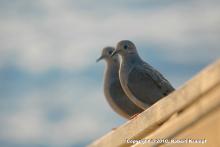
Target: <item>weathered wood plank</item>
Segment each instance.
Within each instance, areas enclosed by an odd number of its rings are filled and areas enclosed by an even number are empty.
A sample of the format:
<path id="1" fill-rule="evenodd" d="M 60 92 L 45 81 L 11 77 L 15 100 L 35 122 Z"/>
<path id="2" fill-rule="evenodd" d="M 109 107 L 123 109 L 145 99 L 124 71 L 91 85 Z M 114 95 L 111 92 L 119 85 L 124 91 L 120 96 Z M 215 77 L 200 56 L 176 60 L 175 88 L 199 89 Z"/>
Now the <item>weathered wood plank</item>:
<path id="1" fill-rule="evenodd" d="M 219 140 L 220 132 L 220 106 L 219 108 L 215 110 L 196 123 L 186 129 L 175 137 L 175 138 L 184 139 L 182 138 L 191 139 L 205 139 L 207 142 L 203 144 L 164 144 L 163 147 L 168 147 L 166 146 L 172 147 L 176 147 L 177 145 L 181 147 L 188 147 L 189 145 L 195 147 L 202 147 L 200 146 L 207 147 L 219 147 L 220 145 L 220 138 Z"/>
<path id="2" fill-rule="evenodd" d="M 204 117 L 210 112 L 216 109 L 216 108 L 220 108 L 220 83 L 219 85 L 215 87 L 203 95 L 202 95 L 200 99 L 187 108 L 179 115 L 173 119 L 167 122 L 166 122 L 159 128 L 143 139 L 170 139 L 175 138 L 176 135 L 185 129 L 189 127 L 193 124 L 199 122 L 197 121 Z M 156 144 L 151 143 L 153 144 L 137 144 L 132 147 L 138 147 L 155 146 L 159 144 L 154 143 Z"/>

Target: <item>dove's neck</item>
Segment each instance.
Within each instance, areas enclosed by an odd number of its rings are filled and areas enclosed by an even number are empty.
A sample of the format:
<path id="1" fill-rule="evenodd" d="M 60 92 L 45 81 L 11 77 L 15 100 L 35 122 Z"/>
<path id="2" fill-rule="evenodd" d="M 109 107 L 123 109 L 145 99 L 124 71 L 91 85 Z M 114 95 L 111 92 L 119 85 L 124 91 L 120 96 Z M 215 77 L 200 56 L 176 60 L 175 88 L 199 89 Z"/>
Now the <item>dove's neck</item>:
<path id="1" fill-rule="evenodd" d="M 107 66 L 105 72 L 105 77 L 104 81 L 105 87 L 108 86 L 109 86 L 119 78 L 118 75 L 119 65 L 119 61 L 117 60 L 110 60 L 112 61 L 107 61 Z"/>
<path id="2" fill-rule="evenodd" d="M 136 62 L 141 62 L 142 60 L 138 54 L 139 53 L 128 53 L 130 54 L 123 55 L 122 58 L 122 64 L 125 64 L 126 63 L 130 65 L 131 64 L 138 63 Z"/>

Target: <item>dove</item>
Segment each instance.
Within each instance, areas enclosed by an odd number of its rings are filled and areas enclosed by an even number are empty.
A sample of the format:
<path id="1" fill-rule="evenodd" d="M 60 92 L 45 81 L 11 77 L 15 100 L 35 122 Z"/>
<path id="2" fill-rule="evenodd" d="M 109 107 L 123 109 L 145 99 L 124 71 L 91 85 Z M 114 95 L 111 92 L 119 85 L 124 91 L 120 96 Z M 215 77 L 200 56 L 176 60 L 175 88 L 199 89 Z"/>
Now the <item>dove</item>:
<path id="1" fill-rule="evenodd" d="M 119 72 L 119 77 L 121 85 L 124 91 L 129 98 L 137 105 L 143 109 L 147 109 L 148 108 L 162 98 L 166 96 L 175 90 L 174 88 L 166 78 L 158 71 L 150 65 L 144 61 L 142 60 L 137 51 L 135 44 L 128 40 L 123 40 L 118 43 L 116 48 L 112 54 L 112 57 L 118 54 L 121 56 L 121 60 Z"/>
<path id="2" fill-rule="evenodd" d="M 132 119 L 133 117 L 134 116 L 142 112 L 144 110 L 140 108 L 129 99 L 126 95 L 121 86 L 119 79 L 119 58 L 117 55 L 113 57 L 111 57 L 112 52 L 114 51 L 114 47 L 106 47 L 104 48 L 103 48 L 101 57 L 97 59 L 97 63 L 98 62 L 101 60 L 105 60 L 106 62 L 106 67 L 104 75 L 104 94 L 107 100 L 107 101 L 114 111 L 123 117 L 127 119 Z"/>

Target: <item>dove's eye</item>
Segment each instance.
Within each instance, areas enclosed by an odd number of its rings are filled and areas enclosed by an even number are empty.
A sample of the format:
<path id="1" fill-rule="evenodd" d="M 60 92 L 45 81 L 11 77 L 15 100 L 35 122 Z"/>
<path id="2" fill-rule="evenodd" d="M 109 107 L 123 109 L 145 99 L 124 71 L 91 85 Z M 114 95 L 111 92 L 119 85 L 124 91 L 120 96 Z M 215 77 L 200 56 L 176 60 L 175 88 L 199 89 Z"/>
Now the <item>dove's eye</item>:
<path id="1" fill-rule="evenodd" d="M 109 55 L 111 55 L 113 51 L 109 51 L 109 53 L 108 51 Z"/>
<path id="2" fill-rule="evenodd" d="M 125 50 L 129 48 L 128 47 L 127 45 L 124 45 L 124 48 Z"/>

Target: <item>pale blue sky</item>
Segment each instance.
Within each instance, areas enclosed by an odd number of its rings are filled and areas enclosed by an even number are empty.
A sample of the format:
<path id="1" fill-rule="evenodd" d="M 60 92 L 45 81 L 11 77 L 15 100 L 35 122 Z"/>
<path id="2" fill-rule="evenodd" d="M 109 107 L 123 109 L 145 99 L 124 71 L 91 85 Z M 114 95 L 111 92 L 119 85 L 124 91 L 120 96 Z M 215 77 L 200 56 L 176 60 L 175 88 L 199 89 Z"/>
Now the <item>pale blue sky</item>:
<path id="1" fill-rule="evenodd" d="M 187 0 L 183 1 L 173 0 L 166 1 L 160 0 L 139 0 L 105 1 L 97 0 L 93 1 L 59 0 L 40 0 L 36 1 L 24 0 L 0 0 L 0 146 L 9 147 L 53 147 L 82 147 L 113 129 L 126 121 L 111 110 L 102 92 L 104 63 L 95 63 L 96 59 L 100 56 L 102 48 L 110 45 L 114 47 L 119 40 L 129 39 L 135 43 L 142 58 L 163 73 L 171 82 L 177 88 L 203 68 L 220 57 L 220 4 L 218 0 Z"/>

